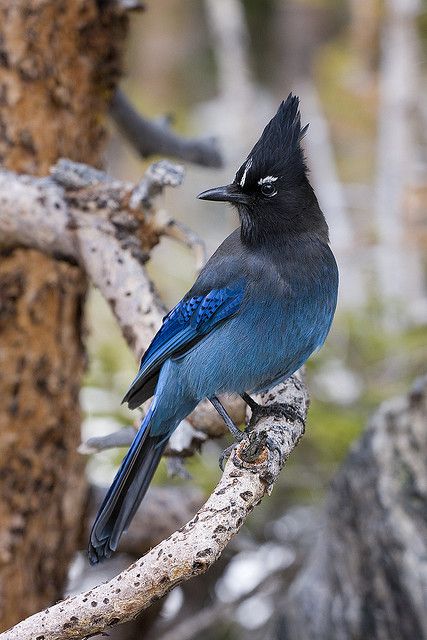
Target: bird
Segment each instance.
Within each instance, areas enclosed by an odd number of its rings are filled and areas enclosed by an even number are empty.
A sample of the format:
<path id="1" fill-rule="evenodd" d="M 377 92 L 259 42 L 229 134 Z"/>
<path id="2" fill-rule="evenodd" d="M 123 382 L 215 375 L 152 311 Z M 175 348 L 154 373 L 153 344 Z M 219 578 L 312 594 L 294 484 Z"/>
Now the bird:
<path id="1" fill-rule="evenodd" d="M 309 126 L 302 127 L 298 97 L 291 93 L 280 105 L 230 184 L 205 191 L 198 195 L 198 199 L 229 203 L 237 209 L 240 225 L 224 241 L 208 261 L 183 299 L 164 317 L 162 325 L 142 358 L 138 372 L 123 400 L 133 410 L 152 397 L 151 404 L 103 502 L 91 530 L 88 553 L 92 565 L 116 552 L 122 533 L 126 531 L 147 490 L 171 434 L 202 399 L 209 398 L 237 440 L 243 433 L 229 417 L 218 396 L 225 393 L 241 395 L 254 412 L 258 406 L 251 395 L 267 390 L 292 375 L 322 346 L 329 332 L 336 308 L 338 289 L 338 268 L 329 243 L 328 226 L 309 180 L 306 162 L 301 142 Z"/>

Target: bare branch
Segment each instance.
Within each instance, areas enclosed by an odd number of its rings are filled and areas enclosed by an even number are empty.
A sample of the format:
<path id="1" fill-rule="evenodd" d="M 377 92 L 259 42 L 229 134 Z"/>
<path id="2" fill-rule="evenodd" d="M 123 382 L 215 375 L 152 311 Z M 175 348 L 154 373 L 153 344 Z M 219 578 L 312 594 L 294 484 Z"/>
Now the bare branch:
<path id="1" fill-rule="evenodd" d="M 112 180 L 106 173 L 62 159 L 52 170 L 52 177 L 40 179 L 0 170 L 0 245 L 3 249 L 21 246 L 35 248 L 45 253 L 79 264 L 109 303 L 128 342 L 138 356 L 146 349 L 159 325 L 165 310 L 143 266 L 152 247 L 157 244 L 163 232 L 162 221 L 157 219 L 153 199 L 167 185 L 178 185 L 182 179 L 182 169 L 164 161 L 153 165 L 138 185 Z"/>
<path id="2" fill-rule="evenodd" d="M 192 250 L 195 260 L 197 273 L 200 271 L 206 262 L 206 246 L 202 239 L 190 228 L 186 225 L 171 218 L 165 213 L 165 218 L 162 222 L 163 233 L 164 235 L 184 244 Z M 159 212 L 158 217 L 163 214 L 163 212 Z"/>
<path id="3" fill-rule="evenodd" d="M 110 305 L 126 340 L 138 359 L 146 349 L 160 325 L 166 311 L 144 267 L 149 251 L 163 235 L 187 237 L 187 243 L 196 245 L 200 263 L 204 252 L 200 241 L 186 229 L 175 223 L 165 211 L 156 209 L 155 199 L 166 186 L 177 186 L 182 182 L 183 169 L 164 160 L 149 167 L 142 180 L 136 185 L 111 179 L 106 173 L 81 164 L 62 159 L 51 169 L 51 177 L 41 179 L 0 170 L 0 249 L 8 249 L 20 246 L 35 248 L 47 254 L 79 264 Z M 202 402 L 174 434 L 169 447 L 170 454 L 189 455 L 199 448 L 205 434 L 216 438 L 227 432 L 224 423 L 209 402 Z M 240 398 L 225 399 L 225 407 L 238 425 L 244 422 L 245 406 Z M 91 447 L 98 449 L 106 443 L 92 443 Z"/>
<path id="4" fill-rule="evenodd" d="M 149 552 L 129 568 L 108 582 L 98 586 L 88 592 L 73 596 L 25 620 L 0 636 L 1 640 L 65 640 L 92 635 L 116 624 L 130 620 L 183 581 L 205 572 L 218 558 L 233 536 L 239 531 L 249 514 L 262 499 L 266 493 L 270 493 L 282 467 L 303 434 L 305 425 L 299 420 L 292 422 L 276 417 L 262 417 L 248 436 L 237 446 L 216 489 L 193 519 Z M 300 377 L 294 376 L 264 396 L 261 401 L 267 403 L 278 402 L 295 407 L 302 416 L 306 415 L 308 400 L 306 388 Z"/>
<path id="5" fill-rule="evenodd" d="M 200 448 L 201 443 L 208 438 L 219 438 L 228 432 L 224 422 L 208 400 L 203 400 L 196 408 L 177 428 L 170 439 L 164 455 L 183 457 L 191 455 Z M 132 442 L 137 428 L 136 424 L 101 437 L 93 437 L 82 443 L 79 448 L 79 452 L 84 455 L 88 455 L 108 449 L 129 446 Z M 223 404 L 235 424 L 243 424 L 245 420 L 246 405 L 240 397 L 232 396 L 220 396 Z"/>
<path id="6" fill-rule="evenodd" d="M 133 191 L 130 201 L 130 205 L 132 209 L 137 209 L 142 205 L 148 208 L 151 208 L 153 198 L 161 194 L 165 186 L 177 187 L 181 184 L 184 176 L 184 168 L 180 165 L 175 165 L 165 160 L 162 160 L 149 166 L 144 176 L 143 180 L 141 180 Z"/>
<path id="7" fill-rule="evenodd" d="M 138 359 L 146 349 L 160 325 L 166 311 L 144 267 L 150 251 L 163 235 L 183 236 L 189 232 L 173 221 L 164 210 L 156 210 L 155 199 L 165 187 L 179 185 L 183 177 L 183 169 L 164 160 L 151 166 L 137 186 L 130 183 L 112 180 L 107 174 L 82 164 L 62 159 L 51 169 L 51 177 L 42 179 L 0 170 L 0 249 L 10 249 L 20 246 L 37 249 L 49 255 L 79 264 L 110 305 L 126 340 Z M 226 430 L 222 420 L 208 402 L 202 402 L 188 418 L 193 428 L 215 437 L 223 435 Z M 243 423 L 245 414 L 245 404 L 239 399 L 225 400 L 225 406 L 236 423 Z M 197 244 L 199 259 L 203 254 L 200 242 L 193 236 L 186 242 Z M 196 447 L 200 439 L 198 434 L 191 445 Z"/>
<path id="8" fill-rule="evenodd" d="M 148 120 L 136 111 L 122 91 L 118 90 L 113 97 L 110 107 L 110 114 L 121 132 L 128 141 L 143 158 L 153 155 L 163 155 L 210 167 L 222 167 L 222 159 L 214 138 L 185 139 L 175 134 L 164 125 Z"/>
<path id="9" fill-rule="evenodd" d="M 130 426 L 118 430 L 105 436 L 93 437 L 90 438 L 79 446 L 78 450 L 81 455 L 90 455 L 95 453 L 113 448 L 122 447 L 129 447 L 133 440 L 137 431 L 136 427 Z"/>
<path id="10" fill-rule="evenodd" d="M 183 420 L 173 434 L 170 439 L 164 455 L 175 457 L 183 457 L 192 455 L 194 451 L 199 449 L 201 444 L 207 439 L 207 435 L 200 430 L 193 427 L 191 423 L 187 420 Z M 105 436 L 90 438 L 79 446 L 79 452 L 84 455 L 88 455 L 113 448 L 130 446 L 135 436 L 137 429 L 137 425 L 133 426 L 125 427 Z"/>

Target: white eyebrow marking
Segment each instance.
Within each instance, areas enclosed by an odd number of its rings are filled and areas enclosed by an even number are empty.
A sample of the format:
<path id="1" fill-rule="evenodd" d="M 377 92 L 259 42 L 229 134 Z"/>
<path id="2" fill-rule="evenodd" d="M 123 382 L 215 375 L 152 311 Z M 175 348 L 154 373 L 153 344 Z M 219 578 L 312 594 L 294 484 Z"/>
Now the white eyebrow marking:
<path id="1" fill-rule="evenodd" d="M 242 187 L 244 186 L 248 170 L 250 169 L 253 163 L 253 162 L 252 158 L 249 158 L 245 166 L 244 172 L 241 179 L 240 184 L 241 188 Z"/>
<path id="2" fill-rule="evenodd" d="M 258 185 L 261 185 L 265 183 L 269 183 L 274 182 L 278 180 L 278 177 L 271 176 L 267 176 L 263 178 L 262 178 L 258 181 Z"/>

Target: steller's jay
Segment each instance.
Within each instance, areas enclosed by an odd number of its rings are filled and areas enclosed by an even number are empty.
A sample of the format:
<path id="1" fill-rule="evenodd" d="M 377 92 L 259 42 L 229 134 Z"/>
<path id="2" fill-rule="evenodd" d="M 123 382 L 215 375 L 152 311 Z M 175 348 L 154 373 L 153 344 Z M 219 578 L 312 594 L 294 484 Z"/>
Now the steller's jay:
<path id="1" fill-rule="evenodd" d="M 190 291 L 165 317 L 161 327 L 142 358 L 139 371 L 124 399 L 132 410 L 153 396 L 151 405 L 132 444 L 123 460 L 96 518 L 90 537 L 89 557 L 92 564 L 112 555 L 146 492 L 169 438 L 178 425 L 204 397 L 210 399 L 236 437 L 242 434 L 228 416 L 217 397 L 221 393 L 239 393 L 255 411 L 257 406 L 248 394 L 266 390 L 293 374 L 325 340 L 330 328 L 336 305 L 338 285 L 338 269 L 328 243 L 328 227 L 307 176 L 307 170 L 300 144 L 307 127 L 301 129 L 298 97 L 290 95 L 269 123 L 230 185 L 208 190 L 199 195 L 199 199 L 229 202 L 236 206 L 241 226 L 229 235 L 206 264 Z"/>

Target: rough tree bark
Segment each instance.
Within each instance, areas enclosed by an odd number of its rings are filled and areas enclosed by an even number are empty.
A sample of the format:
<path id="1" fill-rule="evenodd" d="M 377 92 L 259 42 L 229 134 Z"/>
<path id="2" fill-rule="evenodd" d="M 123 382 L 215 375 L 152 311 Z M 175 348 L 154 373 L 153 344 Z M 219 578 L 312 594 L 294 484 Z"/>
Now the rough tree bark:
<path id="1" fill-rule="evenodd" d="M 77 453 L 80 418 L 78 392 L 86 357 L 82 343 L 82 310 L 86 287 L 85 277 L 78 267 L 56 261 L 35 251 L 19 249 L 2 253 L 0 267 L 0 391 L 3 409 L 0 418 L 0 629 L 8 627 L 19 619 L 60 597 L 70 558 L 75 550 L 84 494 L 83 460 Z M 115 86 L 120 70 L 120 49 L 126 30 L 126 15 L 112 2 L 103 11 L 95 0 L 0 0 L 0 162 L 7 168 L 31 174 L 45 174 L 60 155 L 99 165 L 105 140 L 104 119 L 108 99 Z"/>
<path id="2" fill-rule="evenodd" d="M 306 565 L 291 587 L 286 605 L 282 638 L 288 640 L 349 640 L 368 638 L 372 640 L 423 640 L 427 637 L 427 376 L 417 381 L 407 396 L 384 403 L 374 416 L 360 440 L 353 448 L 342 469 L 333 482 L 326 506 L 324 523 Z"/>

